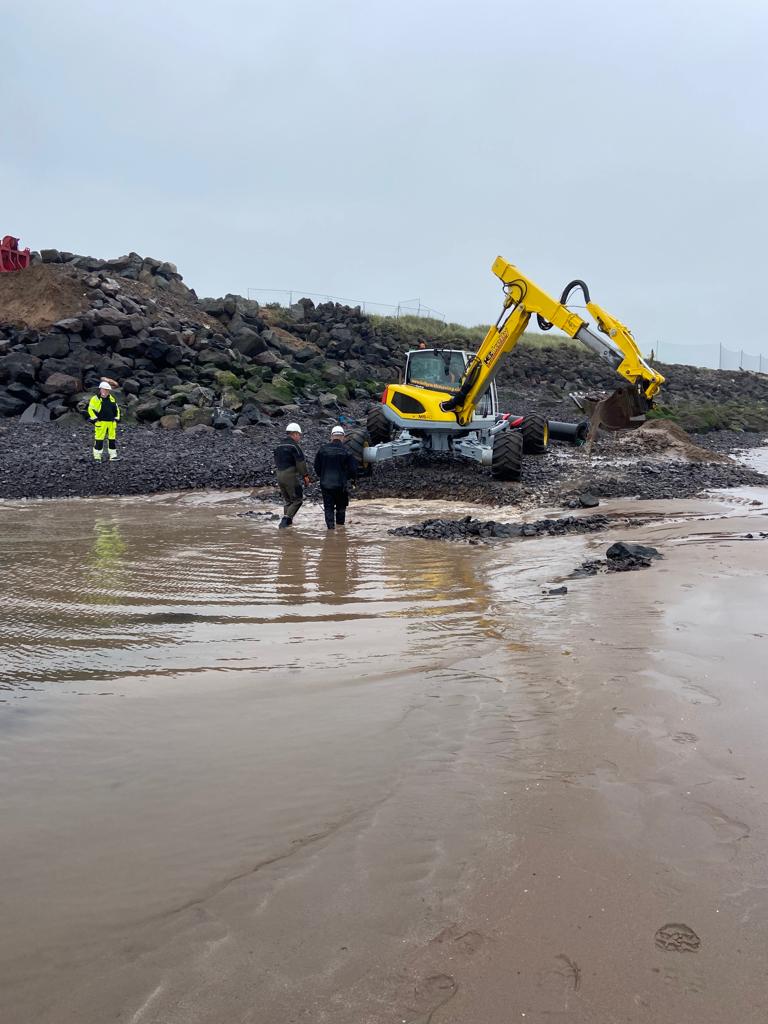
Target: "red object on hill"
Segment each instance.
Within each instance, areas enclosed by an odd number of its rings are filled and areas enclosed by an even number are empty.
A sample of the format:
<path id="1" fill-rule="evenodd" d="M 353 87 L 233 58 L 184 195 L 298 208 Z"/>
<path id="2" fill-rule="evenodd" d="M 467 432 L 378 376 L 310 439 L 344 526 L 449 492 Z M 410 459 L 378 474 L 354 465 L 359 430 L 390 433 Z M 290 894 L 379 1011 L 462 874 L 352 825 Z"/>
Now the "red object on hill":
<path id="1" fill-rule="evenodd" d="M 21 251 L 18 247 L 19 239 L 9 235 L 5 235 L 0 242 L 0 273 L 22 270 L 28 267 L 30 263 L 30 249 L 26 248 Z"/>

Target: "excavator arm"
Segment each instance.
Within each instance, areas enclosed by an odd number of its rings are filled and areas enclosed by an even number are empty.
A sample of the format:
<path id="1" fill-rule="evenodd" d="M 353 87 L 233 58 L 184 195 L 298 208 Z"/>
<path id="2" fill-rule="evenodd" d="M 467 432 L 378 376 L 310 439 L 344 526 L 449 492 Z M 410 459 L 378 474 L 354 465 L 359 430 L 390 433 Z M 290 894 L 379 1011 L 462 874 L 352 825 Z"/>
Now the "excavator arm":
<path id="1" fill-rule="evenodd" d="M 505 295 L 503 310 L 497 322 L 491 326 L 474 358 L 469 364 L 461 380 L 458 392 L 442 404 L 441 409 L 455 413 L 459 425 L 467 425 L 471 420 L 477 404 L 498 372 L 503 358 L 514 349 L 527 327 L 531 316 L 535 314 L 542 331 L 557 327 L 567 335 L 584 343 L 629 383 L 613 396 L 610 412 L 604 421 L 614 427 L 639 425 L 665 379 L 645 361 L 631 333 L 626 326 L 591 300 L 588 288 L 582 281 L 574 281 L 567 285 L 559 301 L 548 295 L 513 265 L 498 256 L 491 269 L 503 283 Z M 578 288 L 583 292 L 587 309 L 597 324 L 597 332 L 584 319 L 565 305 L 571 292 Z"/>

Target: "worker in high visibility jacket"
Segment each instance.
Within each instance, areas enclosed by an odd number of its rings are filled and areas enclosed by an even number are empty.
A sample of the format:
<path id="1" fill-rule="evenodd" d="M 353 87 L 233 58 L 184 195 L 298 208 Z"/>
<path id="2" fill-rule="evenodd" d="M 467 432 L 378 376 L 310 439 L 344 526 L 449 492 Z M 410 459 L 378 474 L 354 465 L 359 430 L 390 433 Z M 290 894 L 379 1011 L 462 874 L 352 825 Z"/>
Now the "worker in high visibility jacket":
<path id="1" fill-rule="evenodd" d="M 120 419 L 120 410 L 117 402 L 112 393 L 112 386 L 108 381 L 102 380 L 99 384 L 97 393 L 90 400 L 88 407 L 88 416 L 94 424 L 94 437 L 93 458 L 97 461 L 101 461 L 103 456 L 104 440 L 107 440 L 109 461 L 118 459 L 116 444 L 117 423 Z"/>

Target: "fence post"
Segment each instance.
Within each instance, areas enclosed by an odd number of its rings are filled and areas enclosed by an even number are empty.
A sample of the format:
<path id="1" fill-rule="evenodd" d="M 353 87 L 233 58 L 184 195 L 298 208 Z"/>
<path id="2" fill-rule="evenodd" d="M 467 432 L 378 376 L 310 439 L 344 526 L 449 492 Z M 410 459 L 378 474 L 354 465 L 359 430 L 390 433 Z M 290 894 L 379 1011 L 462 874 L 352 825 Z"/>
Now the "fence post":
<path id="1" fill-rule="evenodd" d="M 722 359 L 722 348 L 723 350 L 722 342 L 720 342 L 719 345 L 719 353 L 718 368 L 721 369 L 723 368 Z"/>
<path id="2" fill-rule="evenodd" d="M 743 370 L 744 351 L 741 348 L 740 353 L 740 361 L 739 370 Z"/>

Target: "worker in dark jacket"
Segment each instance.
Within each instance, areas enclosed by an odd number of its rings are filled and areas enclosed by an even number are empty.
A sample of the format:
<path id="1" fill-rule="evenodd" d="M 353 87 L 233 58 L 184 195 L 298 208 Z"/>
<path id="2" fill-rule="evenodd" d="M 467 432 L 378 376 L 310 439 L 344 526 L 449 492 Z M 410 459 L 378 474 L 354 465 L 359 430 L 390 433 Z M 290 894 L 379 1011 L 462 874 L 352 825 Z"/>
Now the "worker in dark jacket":
<path id="1" fill-rule="evenodd" d="M 305 487 L 309 485 L 310 479 L 305 457 L 299 443 L 302 436 L 301 428 L 298 423 L 292 422 L 286 428 L 285 440 L 278 444 L 273 450 L 278 483 L 284 504 L 283 517 L 279 525 L 280 529 L 292 526 L 294 518 L 303 503 L 303 495 L 302 480 Z"/>
<path id="2" fill-rule="evenodd" d="M 331 432 L 331 441 L 320 448 L 314 460 L 315 471 L 319 479 L 323 497 L 324 511 L 327 528 L 332 531 L 336 525 L 341 526 L 345 524 L 346 509 L 349 503 L 348 482 L 355 479 L 357 475 L 357 462 L 344 445 L 345 432 L 342 426 L 334 426 Z"/>
<path id="3" fill-rule="evenodd" d="M 101 461 L 103 456 L 104 439 L 107 440 L 109 461 L 118 459 L 116 444 L 117 423 L 120 419 L 120 409 L 112 393 L 112 386 L 109 381 L 102 380 L 99 384 L 97 393 L 90 400 L 88 407 L 88 417 L 94 424 L 94 437 L 93 458 L 97 461 Z"/>

